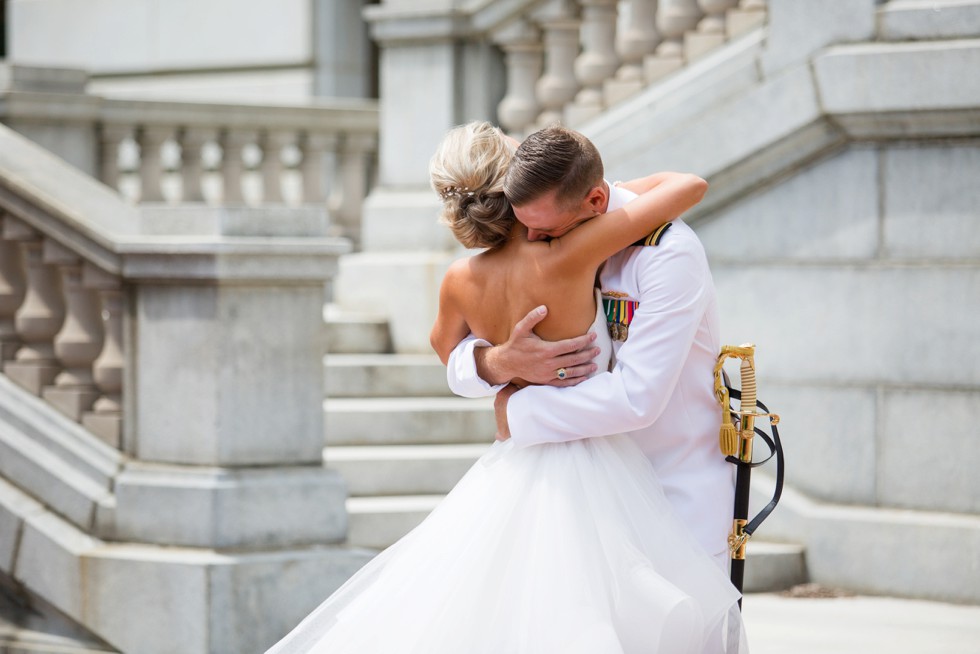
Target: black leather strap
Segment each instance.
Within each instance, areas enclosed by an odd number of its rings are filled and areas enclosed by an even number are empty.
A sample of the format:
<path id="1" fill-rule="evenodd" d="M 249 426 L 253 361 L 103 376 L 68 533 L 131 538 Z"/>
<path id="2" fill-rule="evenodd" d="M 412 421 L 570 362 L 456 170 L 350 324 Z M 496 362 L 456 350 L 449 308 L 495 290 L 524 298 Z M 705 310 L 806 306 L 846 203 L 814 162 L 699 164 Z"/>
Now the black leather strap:
<path id="1" fill-rule="evenodd" d="M 761 437 L 770 449 L 769 455 L 761 461 L 744 462 L 733 456 L 726 457 L 726 460 L 737 466 L 750 469 L 764 464 L 775 456 L 776 462 L 775 489 L 771 500 L 742 530 L 750 536 L 773 511 L 776 507 L 781 496 L 784 478 L 784 457 L 777 425 L 772 423 L 770 417 L 770 427 L 772 434 L 772 438 L 758 427 L 754 427 L 754 432 Z M 729 397 L 733 399 L 741 399 L 741 394 L 739 390 L 728 387 Z M 757 406 L 765 413 L 770 413 L 769 409 L 760 401 L 756 401 Z"/>

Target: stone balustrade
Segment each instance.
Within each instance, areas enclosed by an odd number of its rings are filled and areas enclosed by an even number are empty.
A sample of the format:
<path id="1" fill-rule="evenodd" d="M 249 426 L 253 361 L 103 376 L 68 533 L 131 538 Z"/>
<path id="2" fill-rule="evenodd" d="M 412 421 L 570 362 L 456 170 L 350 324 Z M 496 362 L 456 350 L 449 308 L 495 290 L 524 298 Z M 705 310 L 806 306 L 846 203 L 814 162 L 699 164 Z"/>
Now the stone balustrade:
<path id="1" fill-rule="evenodd" d="M 766 0 L 579 0 L 552 0 L 542 3 L 529 3 L 524 13 L 494 29 L 493 38 L 505 53 L 506 92 L 497 109 L 499 123 L 518 137 L 558 120 L 573 127 L 581 124 L 729 40 L 765 23 Z"/>
<path id="2" fill-rule="evenodd" d="M 122 325 L 120 278 L 99 269 L 59 243 L 6 211 L 0 211 L 0 340 L 1 345 L 0 368 L 7 377 L 28 391 L 45 399 L 60 412 L 85 426 L 102 440 L 114 447 L 120 447 L 122 420 L 121 383 L 124 360 L 121 341 Z"/>
<path id="3" fill-rule="evenodd" d="M 86 76 L 82 71 L 46 69 L 0 64 L 0 120 L 97 178 L 132 202 L 203 203 L 213 206 L 314 205 L 327 203 L 334 233 L 359 242 L 361 208 L 371 184 L 378 145 L 378 109 L 376 100 L 332 100 L 292 106 L 223 104 L 120 99 L 93 96 L 85 92 Z"/>

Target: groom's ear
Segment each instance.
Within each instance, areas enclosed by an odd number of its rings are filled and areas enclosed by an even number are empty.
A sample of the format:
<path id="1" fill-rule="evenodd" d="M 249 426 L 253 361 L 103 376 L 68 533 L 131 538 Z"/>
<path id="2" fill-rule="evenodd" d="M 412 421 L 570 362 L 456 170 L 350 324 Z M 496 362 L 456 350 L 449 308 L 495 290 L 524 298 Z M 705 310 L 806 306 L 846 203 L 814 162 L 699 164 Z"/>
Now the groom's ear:
<path id="1" fill-rule="evenodd" d="M 586 202 L 589 208 L 590 209 L 599 213 L 604 213 L 608 205 L 608 195 L 604 184 L 591 188 L 586 197 Z"/>

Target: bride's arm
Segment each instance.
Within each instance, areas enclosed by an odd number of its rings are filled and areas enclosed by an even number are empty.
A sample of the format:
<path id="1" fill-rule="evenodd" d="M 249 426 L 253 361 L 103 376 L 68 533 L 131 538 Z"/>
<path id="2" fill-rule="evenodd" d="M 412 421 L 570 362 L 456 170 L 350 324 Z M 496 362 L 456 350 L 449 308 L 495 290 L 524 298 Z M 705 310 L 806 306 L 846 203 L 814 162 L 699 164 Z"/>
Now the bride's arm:
<path id="1" fill-rule="evenodd" d="M 450 356 L 456 346 L 469 335 L 470 330 L 457 302 L 460 282 L 458 266 L 462 262 L 455 262 L 448 270 L 440 287 L 439 307 L 436 320 L 430 334 L 430 343 L 444 365 L 447 365 Z"/>
<path id="2" fill-rule="evenodd" d="M 598 266 L 609 257 L 647 235 L 658 227 L 676 218 L 695 205 L 702 199 L 707 189 L 707 182 L 694 174 L 674 173 L 660 173 L 635 181 L 637 185 L 643 184 L 649 189 L 619 209 L 590 219 L 566 234 L 549 242 L 557 266 L 579 269 L 583 266 Z"/>

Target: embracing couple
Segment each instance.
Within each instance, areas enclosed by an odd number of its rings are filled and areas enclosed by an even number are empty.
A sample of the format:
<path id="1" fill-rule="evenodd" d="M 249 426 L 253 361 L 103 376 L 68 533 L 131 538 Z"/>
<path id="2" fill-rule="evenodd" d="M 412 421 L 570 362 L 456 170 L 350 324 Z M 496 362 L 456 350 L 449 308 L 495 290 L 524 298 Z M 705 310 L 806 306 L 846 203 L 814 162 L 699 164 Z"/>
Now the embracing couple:
<path id="1" fill-rule="evenodd" d="M 369 654 L 692 654 L 747 651 L 736 604 L 739 596 L 727 577 L 727 540 L 734 491 L 733 472 L 717 447 L 719 411 L 713 396 L 712 373 L 720 342 L 714 289 L 703 248 L 691 229 L 676 218 L 701 200 L 707 183 L 693 175 L 666 172 L 614 185 L 604 180 L 600 154 L 583 135 L 561 127 L 544 128 L 519 144 L 488 123 L 472 123 L 450 131 L 429 166 L 432 185 L 443 201 L 443 217 L 461 244 L 484 252 L 456 262 L 445 275 L 431 344 L 448 367 L 452 390 L 471 397 L 496 393 L 497 440 L 421 525 L 371 561 L 270 651 Z"/>

